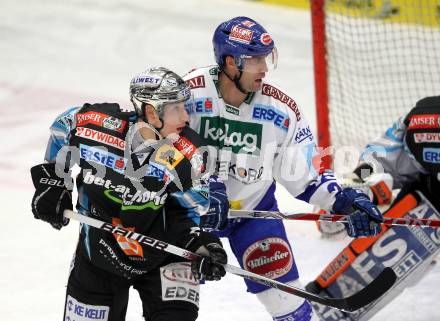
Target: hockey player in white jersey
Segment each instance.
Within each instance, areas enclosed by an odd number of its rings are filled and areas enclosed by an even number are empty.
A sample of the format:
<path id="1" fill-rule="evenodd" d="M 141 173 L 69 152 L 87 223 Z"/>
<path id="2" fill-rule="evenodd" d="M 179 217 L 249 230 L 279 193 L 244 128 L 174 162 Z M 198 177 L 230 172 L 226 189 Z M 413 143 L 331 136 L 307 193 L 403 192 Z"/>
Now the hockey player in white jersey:
<path id="1" fill-rule="evenodd" d="M 186 105 L 190 115 L 190 124 L 209 144 L 217 149 L 216 171 L 226 184 L 231 207 L 238 209 L 277 210 L 277 202 L 274 195 L 275 181 L 283 185 L 294 197 L 338 213 L 350 214 L 347 232 L 354 237 L 376 235 L 380 230 L 381 214 L 365 195 L 352 189 L 342 189 L 330 172 L 320 173 L 315 140 L 301 110 L 287 92 L 266 78 L 268 71 L 276 66 L 278 53 L 271 36 L 258 22 L 246 17 L 236 17 L 219 25 L 214 33 L 213 40 L 214 52 L 217 65 L 194 70 L 184 77 L 194 96 L 193 103 Z M 211 219 L 203 224 L 205 228 L 217 230 L 220 236 L 228 237 L 231 247 L 241 266 L 250 271 L 287 283 L 298 286 L 298 271 L 282 222 L 278 220 L 259 220 L 245 219 L 229 222 L 225 216 L 219 215 L 214 211 Z M 313 316 L 310 302 L 246 280 L 248 292 L 255 293 L 275 321 L 309 321 Z"/>

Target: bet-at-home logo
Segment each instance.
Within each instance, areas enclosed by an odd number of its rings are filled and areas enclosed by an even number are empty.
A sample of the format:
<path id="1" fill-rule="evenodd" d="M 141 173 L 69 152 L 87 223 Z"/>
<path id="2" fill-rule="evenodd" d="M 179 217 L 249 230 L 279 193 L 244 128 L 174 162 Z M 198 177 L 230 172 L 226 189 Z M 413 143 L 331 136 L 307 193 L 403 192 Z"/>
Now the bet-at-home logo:
<path id="1" fill-rule="evenodd" d="M 231 120 L 220 117 L 201 117 L 201 123 L 200 134 L 206 139 L 209 145 L 220 147 L 218 148 L 230 147 L 233 153 L 258 153 L 261 148 L 262 132 L 262 125 L 251 123 Z"/>

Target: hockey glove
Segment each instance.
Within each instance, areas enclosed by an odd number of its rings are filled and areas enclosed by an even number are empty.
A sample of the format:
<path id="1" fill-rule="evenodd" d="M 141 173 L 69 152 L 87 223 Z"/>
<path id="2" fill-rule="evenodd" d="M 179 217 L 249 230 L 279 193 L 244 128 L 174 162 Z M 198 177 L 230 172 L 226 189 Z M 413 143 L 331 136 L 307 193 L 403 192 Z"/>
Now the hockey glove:
<path id="1" fill-rule="evenodd" d="M 349 221 L 345 225 L 348 235 L 355 238 L 360 237 L 365 237 L 374 236 L 381 232 L 381 228 L 380 223 L 384 221 L 382 215 L 378 209 L 363 192 L 350 188 L 346 188 L 336 194 L 336 199 L 332 208 L 333 213 L 348 214 L 347 220 Z"/>
<path id="2" fill-rule="evenodd" d="M 31 173 L 34 186 L 36 189 L 32 201 L 32 211 L 36 219 L 40 219 L 51 224 L 56 229 L 60 229 L 68 224 L 69 220 L 63 216 L 63 212 L 66 208 L 72 210 L 72 193 L 65 187 L 63 178 L 59 178 L 55 171 L 55 163 L 46 163 L 44 164 L 37 165 L 31 168 Z"/>
<path id="3" fill-rule="evenodd" d="M 214 175 L 209 178 L 209 195 L 210 206 L 208 211 L 205 215 L 201 216 L 201 221 L 200 226 L 206 230 L 210 231 L 215 230 L 222 230 L 227 227 L 228 219 L 229 203 L 226 192 L 226 187 L 222 180 L 218 176 Z"/>
<path id="4" fill-rule="evenodd" d="M 192 233 L 192 237 L 187 247 L 187 249 L 201 255 L 201 257 L 191 262 L 191 270 L 196 280 L 216 281 L 221 279 L 226 273 L 223 265 L 227 263 L 227 255 L 222 246 L 220 239 L 216 236 L 208 232 L 200 231 Z"/>

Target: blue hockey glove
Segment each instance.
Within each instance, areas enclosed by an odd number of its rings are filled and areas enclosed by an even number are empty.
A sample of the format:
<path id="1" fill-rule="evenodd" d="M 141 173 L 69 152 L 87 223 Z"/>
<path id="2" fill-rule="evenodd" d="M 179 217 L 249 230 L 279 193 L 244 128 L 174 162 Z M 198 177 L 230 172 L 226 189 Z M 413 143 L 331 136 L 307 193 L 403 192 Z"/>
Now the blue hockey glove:
<path id="1" fill-rule="evenodd" d="M 226 228 L 228 221 L 229 202 L 227 196 L 226 191 L 226 187 L 222 180 L 218 176 L 214 175 L 209 178 L 209 197 L 210 205 L 209 209 L 207 213 L 201 217 L 201 221 L 200 226 L 206 230 L 210 231 L 215 230 L 222 230 Z"/>
<path id="2" fill-rule="evenodd" d="M 369 199 L 367 195 L 360 191 L 350 188 L 346 188 L 336 194 L 336 199 L 331 210 L 335 213 L 345 214 L 349 216 L 347 218 L 348 222 L 345 225 L 348 235 L 355 238 L 360 237 L 367 237 L 374 236 L 380 233 L 381 229 L 380 223 L 382 223 L 383 219 L 382 215 L 378 209 Z"/>

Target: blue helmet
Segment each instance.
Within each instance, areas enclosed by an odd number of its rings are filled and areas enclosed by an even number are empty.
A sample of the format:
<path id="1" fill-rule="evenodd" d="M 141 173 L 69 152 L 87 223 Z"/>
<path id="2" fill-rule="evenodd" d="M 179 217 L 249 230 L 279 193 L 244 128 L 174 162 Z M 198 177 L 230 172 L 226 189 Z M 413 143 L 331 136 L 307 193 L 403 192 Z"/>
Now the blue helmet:
<path id="1" fill-rule="evenodd" d="M 243 58 L 249 58 L 255 56 L 265 56 L 271 53 L 273 54 L 273 62 L 276 66 L 276 50 L 274 42 L 272 38 L 265 28 L 255 21 L 247 17 L 242 16 L 233 18 L 228 21 L 221 23 L 214 32 L 213 41 L 214 53 L 216 62 L 221 66 L 224 64 L 224 60 L 226 56 L 233 56 L 239 67 Z"/>

